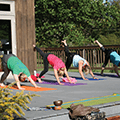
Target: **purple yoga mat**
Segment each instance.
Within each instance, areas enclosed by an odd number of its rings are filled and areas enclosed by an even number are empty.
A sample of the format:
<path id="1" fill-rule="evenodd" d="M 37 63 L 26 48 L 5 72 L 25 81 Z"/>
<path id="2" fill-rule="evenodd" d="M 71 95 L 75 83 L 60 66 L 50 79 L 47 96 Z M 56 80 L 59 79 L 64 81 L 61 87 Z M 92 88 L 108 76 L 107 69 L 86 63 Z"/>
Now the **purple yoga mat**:
<path id="1" fill-rule="evenodd" d="M 63 85 L 66 86 L 72 86 L 83 85 L 87 85 L 87 83 L 77 83 L 73 84 L 72 82 L 72 84 L 65 82 L 60 82 L 65 84 Z M 55 85 L 59 85 L 58 82 L 48 82 L 44 81 L 41 83 L 38 84 L 46 84 Z M 38 83 L 38 82 L 37 81 L 37 83 Z"/>

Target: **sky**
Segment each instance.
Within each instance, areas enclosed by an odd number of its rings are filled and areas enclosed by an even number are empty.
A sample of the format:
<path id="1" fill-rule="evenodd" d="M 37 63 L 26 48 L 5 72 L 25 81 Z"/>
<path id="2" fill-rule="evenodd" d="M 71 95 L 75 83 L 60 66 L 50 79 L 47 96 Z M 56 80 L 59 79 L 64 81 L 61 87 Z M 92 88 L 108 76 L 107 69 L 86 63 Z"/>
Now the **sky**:
<path id="1" fill-rule="evenodd" d="M 103 0 L 103 2 L 104 4 L 106 0 Z M 113 0 L 108 0 L 108 2 L 111 1 Z"/>

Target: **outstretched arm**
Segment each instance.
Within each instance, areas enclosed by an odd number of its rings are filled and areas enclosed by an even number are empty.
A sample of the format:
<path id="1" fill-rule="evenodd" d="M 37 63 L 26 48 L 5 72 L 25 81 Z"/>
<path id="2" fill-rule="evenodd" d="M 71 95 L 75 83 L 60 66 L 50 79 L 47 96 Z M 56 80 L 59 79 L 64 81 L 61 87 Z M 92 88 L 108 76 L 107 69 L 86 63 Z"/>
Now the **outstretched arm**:
<path id="1" fill-rule="evenodd" d="M 61 85 L 64 85 L 60 82 L 58 74 L 56 69 L 54 69 L 54 73 L 58 83 Z"/>
<path id="2" fill-rule="evenodd" d="M 81 76 L 84 80 L 88 80 L 88 79 L 84 77 L 82 69 L 83 63 L 82 59 L 80 62 L 79 60 L 79 72 Z"/>
<path id="3" fill-rule="evenodd" d="M 13 74 L 14 78 L 17 83 L 16 82 L 18 89 L 23 90 L 25 89 L 21 87 L 19 79 L 17 74 Z"/>
<path id="4" fill-rule="evenodd" d="M 65 69 L 64 71 L 66 76 L 70 83 L 72 83 L 69 76 L 66 68 Z"/>
<path id="5" fill-rule="evenodd" d="M 35 88 L 39 88 L 38 87 L 34 81 L 32 79 L 30 75 L 28 78 L 28 79 L 34 86 Z"/>
<path id="6" fill-rule="evenodd" d="M 89 62 L 87 62 L 88 67 L 89 65 L 90 71 L 91 72 L 89 72 L 93 78 L 93 79 L 97 79 L 94 75 L 90 66 Z"/>

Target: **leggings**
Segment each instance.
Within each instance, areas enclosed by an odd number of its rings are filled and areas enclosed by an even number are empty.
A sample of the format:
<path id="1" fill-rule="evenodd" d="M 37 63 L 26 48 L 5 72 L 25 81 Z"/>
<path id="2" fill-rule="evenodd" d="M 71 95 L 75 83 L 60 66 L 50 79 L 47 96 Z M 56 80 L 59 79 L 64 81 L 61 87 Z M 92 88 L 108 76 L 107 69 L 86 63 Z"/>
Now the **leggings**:
<path id="1" fill-rule="evenodd" d="M 72 63 L 74 55 L 76 55 L 76 53 L 70 53 L 69 50 L 68 46 L 65 46 L 65 54 L 67 57 L 66 63 L 65 63 L 67 71 L 68 71 L 68 70 L 70 67 Z"/>
<path id="2" fill-rule="evenodd" d="M 108 61 L 110 58 L 110 53 L 114 51 L 113 49 L 106 49 L 102 46 L 100 49 L 105 53 L 105 61 L 103 65 L 101 66 L 104 67 L 107 65 Z"/>
<path id="3" fill-rule="evenodd" d="M 40 73 L 39 78 L 40 78 L 48 71 L 49 67 L 49 63 L 47 59 L 47 58 L 50 53 L 45 53 L 40 49 L 37 47 L 34 48 L 38 51 L 37 52 L 41 53 L 40 54 L 43 58 L 44 70 Z"/>

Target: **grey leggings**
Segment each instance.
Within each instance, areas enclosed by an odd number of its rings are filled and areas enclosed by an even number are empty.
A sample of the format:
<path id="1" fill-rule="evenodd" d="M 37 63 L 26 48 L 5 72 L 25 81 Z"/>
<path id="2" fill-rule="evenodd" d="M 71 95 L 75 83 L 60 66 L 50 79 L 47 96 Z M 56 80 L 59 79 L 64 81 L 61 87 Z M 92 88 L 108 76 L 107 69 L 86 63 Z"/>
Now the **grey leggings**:
<path id="1" fill-rule="evenodd" d="M 11 70 L 9 68 L 8 70 L 7 63 L 8 59 L 12 56 L 16 56 L 12 54 L 7 54 L 9 55 L 5 54 L 4 53 L 2 60 L 2 67 L 4 72 L 1 77 L 0 83 L 3 83 L 5 79 L 6 79 L 9 74 Z"/>

